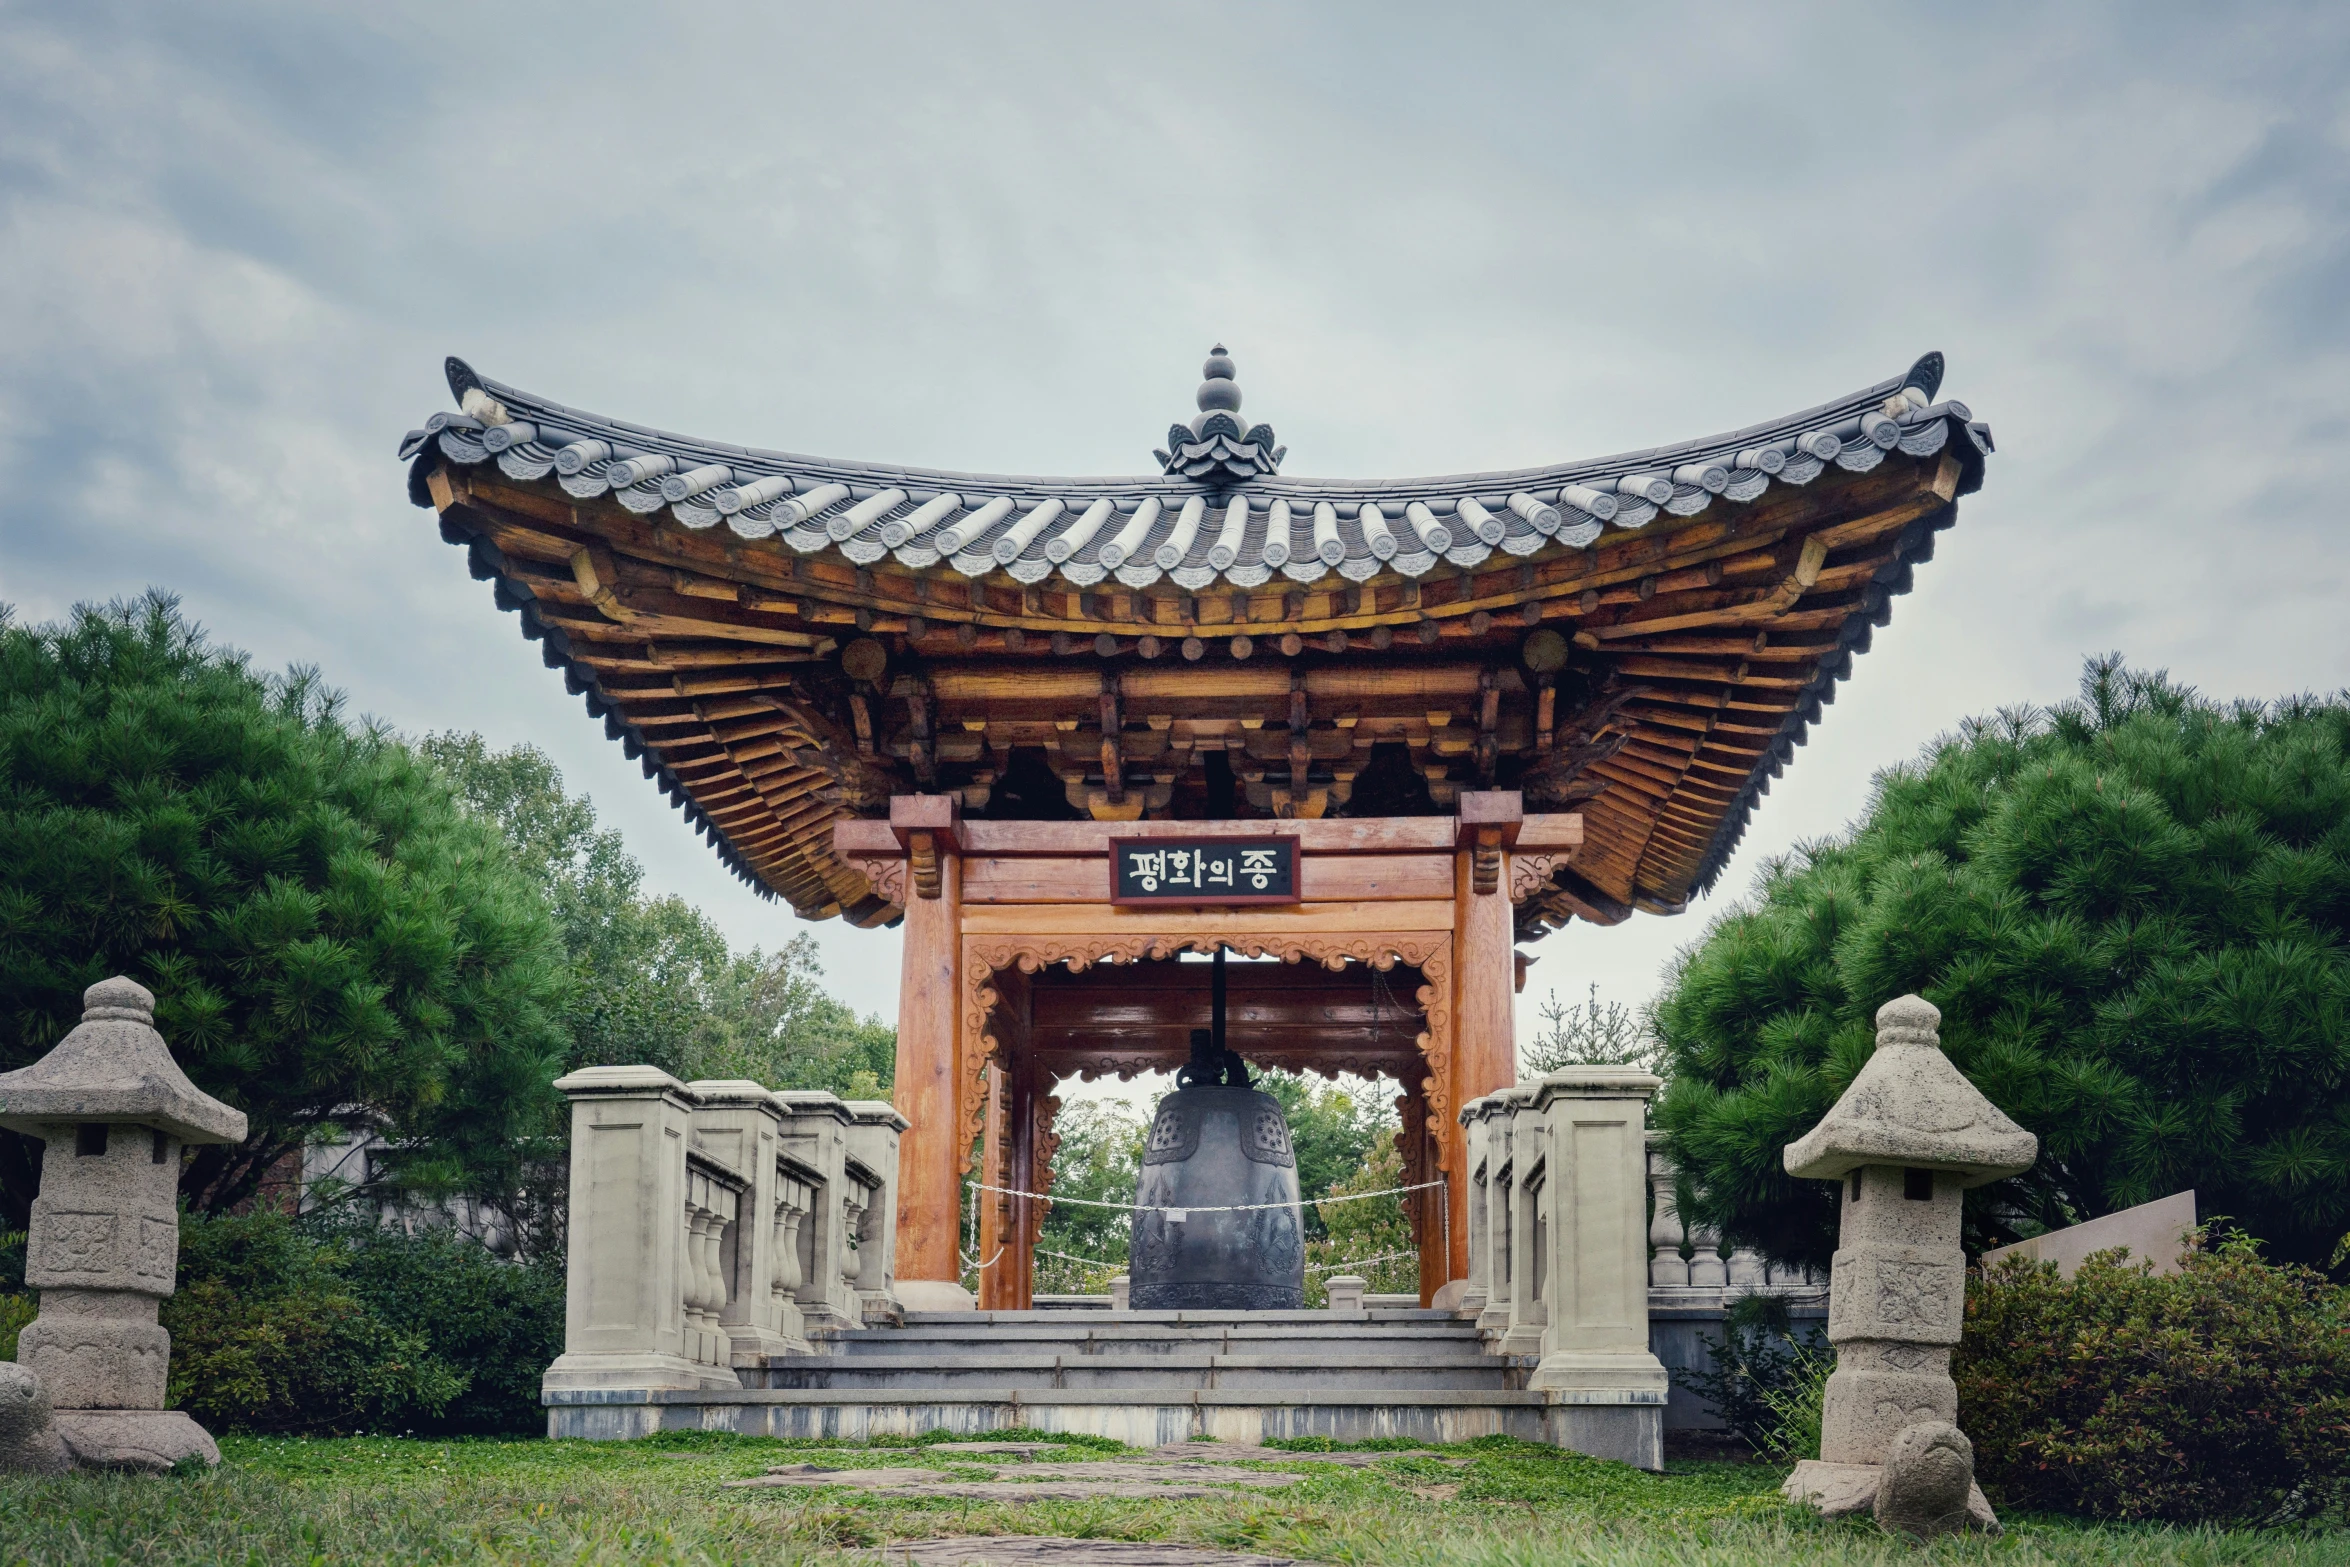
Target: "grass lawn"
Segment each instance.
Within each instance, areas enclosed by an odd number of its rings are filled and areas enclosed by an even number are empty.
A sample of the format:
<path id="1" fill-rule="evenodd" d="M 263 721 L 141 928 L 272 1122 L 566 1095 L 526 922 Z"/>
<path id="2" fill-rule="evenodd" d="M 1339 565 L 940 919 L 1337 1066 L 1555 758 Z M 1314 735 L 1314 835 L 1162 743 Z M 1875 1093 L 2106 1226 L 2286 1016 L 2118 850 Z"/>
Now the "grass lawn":
<path id="1" fill-rule="evenodd" d="M 890 1539 L 997 1533 L 1168 1540 L 1345 1563 L 1420 1564 L 1648 1563 L 1677 1564 L 1961 1562 L 2350 1564 L 2350 1535 L 2103 1527 L 2012 1517 L 2001 1541 L 1945 1541 L 1925 1553 L 1887 1541 L 1863 1524 L 1827 1525 L 1781 1506 L 1776 1468 L 1720 1463 L 1678 1463 L 1660 1477 L 1554 1450 L 1488 1440 L 1452 1450 L 1475 1460 L 1467 1469 L 1407 1458 L 1353 1471 L 1323 1466 L 1302 1484 L 1277 1493 L 1200 1499 L 993 1503 L 865 1498 L 842 1492 L 720 1489 L 775 1462 L 819 1456 L 827 1463 L 971 1467 L 971 1460 L 920 1448 L 794 1443 L 692 1434 L 625 1442 L 224 1439 L 218 1472 L 158 1478 L 0 1479 L 0 1563 L 278 1563 L 867 1561 Z M 1097 1458 L 1119 1450 L 1100 1442 L 1070 1447 L 1069 1458 Z"/>

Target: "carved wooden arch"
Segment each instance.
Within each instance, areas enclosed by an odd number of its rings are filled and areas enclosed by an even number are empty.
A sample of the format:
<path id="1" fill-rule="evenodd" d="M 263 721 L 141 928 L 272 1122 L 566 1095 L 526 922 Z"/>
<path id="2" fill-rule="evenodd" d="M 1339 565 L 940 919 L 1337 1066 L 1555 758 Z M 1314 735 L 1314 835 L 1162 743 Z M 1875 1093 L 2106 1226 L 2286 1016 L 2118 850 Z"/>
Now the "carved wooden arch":
<path id="1" fill-rule="evenodd" d="M 1058 963 L 1077 973 L 1100 962 L 1127 963 L 1168 958 L 1187 950 L 1208 955 L 1220 946 L 1247 957 L 1275 956 L 1285 963 L 1313 961 L 1336 973 L 1353 961 L 1386 972 L 1399 962 L 1420 969 L 1423 982 L 1415 993 L 1424 1025 L 1415 1042 L 1426 1071 L 1421 1087 L 1430 1125 L 1441 1128 L 1453 1126 L 1451 1078 L 1453 1055 L 1453 941 L 1448 931 L 1380 933 L 1243 935 L 1186 937 L 1099 934 L 991 935 L 964 938 L 960 1037 L 971 1045 L 959 1067 L 957 1086 L 960 1172 L 967 1176 L 972 1168 L 971 1146 L 984 1132 L 987 1068 L 1005 1053 L 991 1025 L 1001 997 L 995 976 L 1012 969 L 1031 976 Z M 1437 1136 L 1438 1169 L 1450 1172 L 1455 1139 Z"/>

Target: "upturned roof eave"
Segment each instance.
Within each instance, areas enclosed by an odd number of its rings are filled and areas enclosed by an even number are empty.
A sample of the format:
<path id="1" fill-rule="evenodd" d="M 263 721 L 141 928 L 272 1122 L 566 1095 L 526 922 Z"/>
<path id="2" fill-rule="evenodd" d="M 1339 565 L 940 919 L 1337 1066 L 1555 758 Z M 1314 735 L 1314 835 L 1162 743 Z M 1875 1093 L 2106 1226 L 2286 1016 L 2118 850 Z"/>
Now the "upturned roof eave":
<path id="1" fill-rule="evenodd" d="M 1243 492 L 1290 498 L 1374 498 L 1509 487 L 1543 487 L 1655 465 L 1668 460 L 1685 461 L 1787 438 L 1864 413 L 1917 380 L 1929 354 L 1910 370 L 1839 398 L 1743 427 L 1665 445 L 1514 468 L 1376 479 L 1275 474 L 1209 485 L 1168 474 L 1039 475 L 944 468 L 832 457 L 726 442 L 596 414 L 481 375 L 454 355 L 449 360 L 451 385 L 476 384 L 516 415 L 599 438 L 626 437 L 647 451 L 773 465 L 834 479 L 864 480 L 879 486 L 903 482 L 983 494 L 1038 493 L 1088 497 L 1105 493 L 1127 496 Z M 1972 413 L 1961 402 L 1934 405 L 1963 421 Z"/>

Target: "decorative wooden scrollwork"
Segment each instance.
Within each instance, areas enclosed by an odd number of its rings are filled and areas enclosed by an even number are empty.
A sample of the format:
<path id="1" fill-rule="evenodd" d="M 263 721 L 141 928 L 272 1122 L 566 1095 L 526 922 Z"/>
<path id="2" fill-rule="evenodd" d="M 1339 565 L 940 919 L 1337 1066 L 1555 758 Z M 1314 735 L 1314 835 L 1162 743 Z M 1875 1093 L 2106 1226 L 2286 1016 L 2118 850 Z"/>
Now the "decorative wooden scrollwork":
<path id="1" fill-rule="evenodd" d="M 850 862 L 851 867 L 867 879 L 873 895 L 885 901 L 902 907 L 906 899 L 905 889 L 907 861 L 896 857 L 857 858 Z"/>
<path id="2" fill-rule="evenodd" d="M 1554 867 L 1565 858 L 1562 854 L 1513 854 L 1510 873 L 1510 897 L 1513 904 L 1522 904 L 1548 886 Z"/>
<path id="3" fill-rule="evenodd" d="M 1135 935 L 991 935 L 965 938 L 962 1011 L 963 1037 L 978 1043 L 958 1085 L 959 1124 L 966 1128 L 961 1170 L 971 1170 L 970 1144 L 984 1131 L 985 1069 L 1005 1059 L 1005 1046 L 994 1030 L 995 1013 L 1003 997 L 996 977 L 1008 971 L 1031 975 L 1057 964 L 1079 973 L 1097 963 L 1128 963 L 1172 957 L 1185 950 L 1211 954 L 1219 945 L 1238 955 L 1277 958 L 1286 963 L 1315 962 L 1336 973 L 1354 961 L 1386 973 L 1399 963 L 1419 969 L 1423 982 L 1415 994 L 1424 1025 L 1415 1042 L 1426 1073 L 1419 1087 L 1437 1136 L 1439 1169 L 1451 1170 L 1458 1128 L 1453 1124 L 1449 1077 L 1454 1048 L 1452 938 L 1443 932 L 1407 932 L 1322 935 L 1297 934 L 1178 937 Z"/>

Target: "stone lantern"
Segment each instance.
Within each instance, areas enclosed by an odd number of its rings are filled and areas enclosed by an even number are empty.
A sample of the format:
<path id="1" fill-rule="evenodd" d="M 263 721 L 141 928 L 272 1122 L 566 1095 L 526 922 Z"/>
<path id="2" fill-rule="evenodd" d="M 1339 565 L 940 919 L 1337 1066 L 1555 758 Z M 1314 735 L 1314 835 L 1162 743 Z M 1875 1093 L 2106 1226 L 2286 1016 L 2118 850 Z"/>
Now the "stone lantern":
<path id="1" fill-rule="evenodd" d="M 1948 1364 L 1961 1335 L 1966 1266 L 1961 1244 L 1962 1191 L 2030 1169 L 2038 1141 L 1993 1106 L 1941 1052 L 1938 1010 L 1918 996 L 1905 994 L 1879 1009 L 1875 1051 L 1819 1125 L 1784 1151 L 1785 1168 L 1795 1177 L 1838 1181 L 1842 1186 L 1839 1242 L 1831 1273 L 1829 1335 L 1839 1359 L 1826 1387 L 1820 1460 L 1799 1465 L 1786 1490 L 1832 1513 L 1874 1506 L 1886 1522 L 1887 1494 L 1907 1497 L 1915 1485 L 1888 1469 L 1888 1455 L 1917 1450 L 1955 1487 L 1954 1506 L 1938 1514 L 1942 1527 L 1996 1526 L 1971 1479 L 1971 1452 L 1955 1430 L 1956 1388 Z M 1907 1512 L 1893 1523 L 1910 1533 L 1936 1533 Z M 1949 1453 L 1968 1452 L 1963 1474 Z M 1896 1444 L 1913 1427 L 1933 1427 Z"/>
<path id="2" fill-rule="evenodd" d="M 179 1228 L 177 1189 L 184 1146 L 243 1141 L 247 1117 L 199 1091 L 180 1070 L 153 1024 L 154 995 L 128 978 L 116 977 L 88 987 L 83 1021 L 36 1064 L 0 1077 L 0 1125 L 45 1142 L 40 1191 L 31 1208 L 26 1278 L 40 1293 L 40 1313 L 20 1334 L 17 1361 L 38 1380 L 68 1453 L 81 1464 L 164 1470 L 191 1456 L 219 1462 L 210 1434 L 183 1412 L 164 1409 L 170 1340 L 157 1318 L 160 1301 L 174 1292 Z"/>

